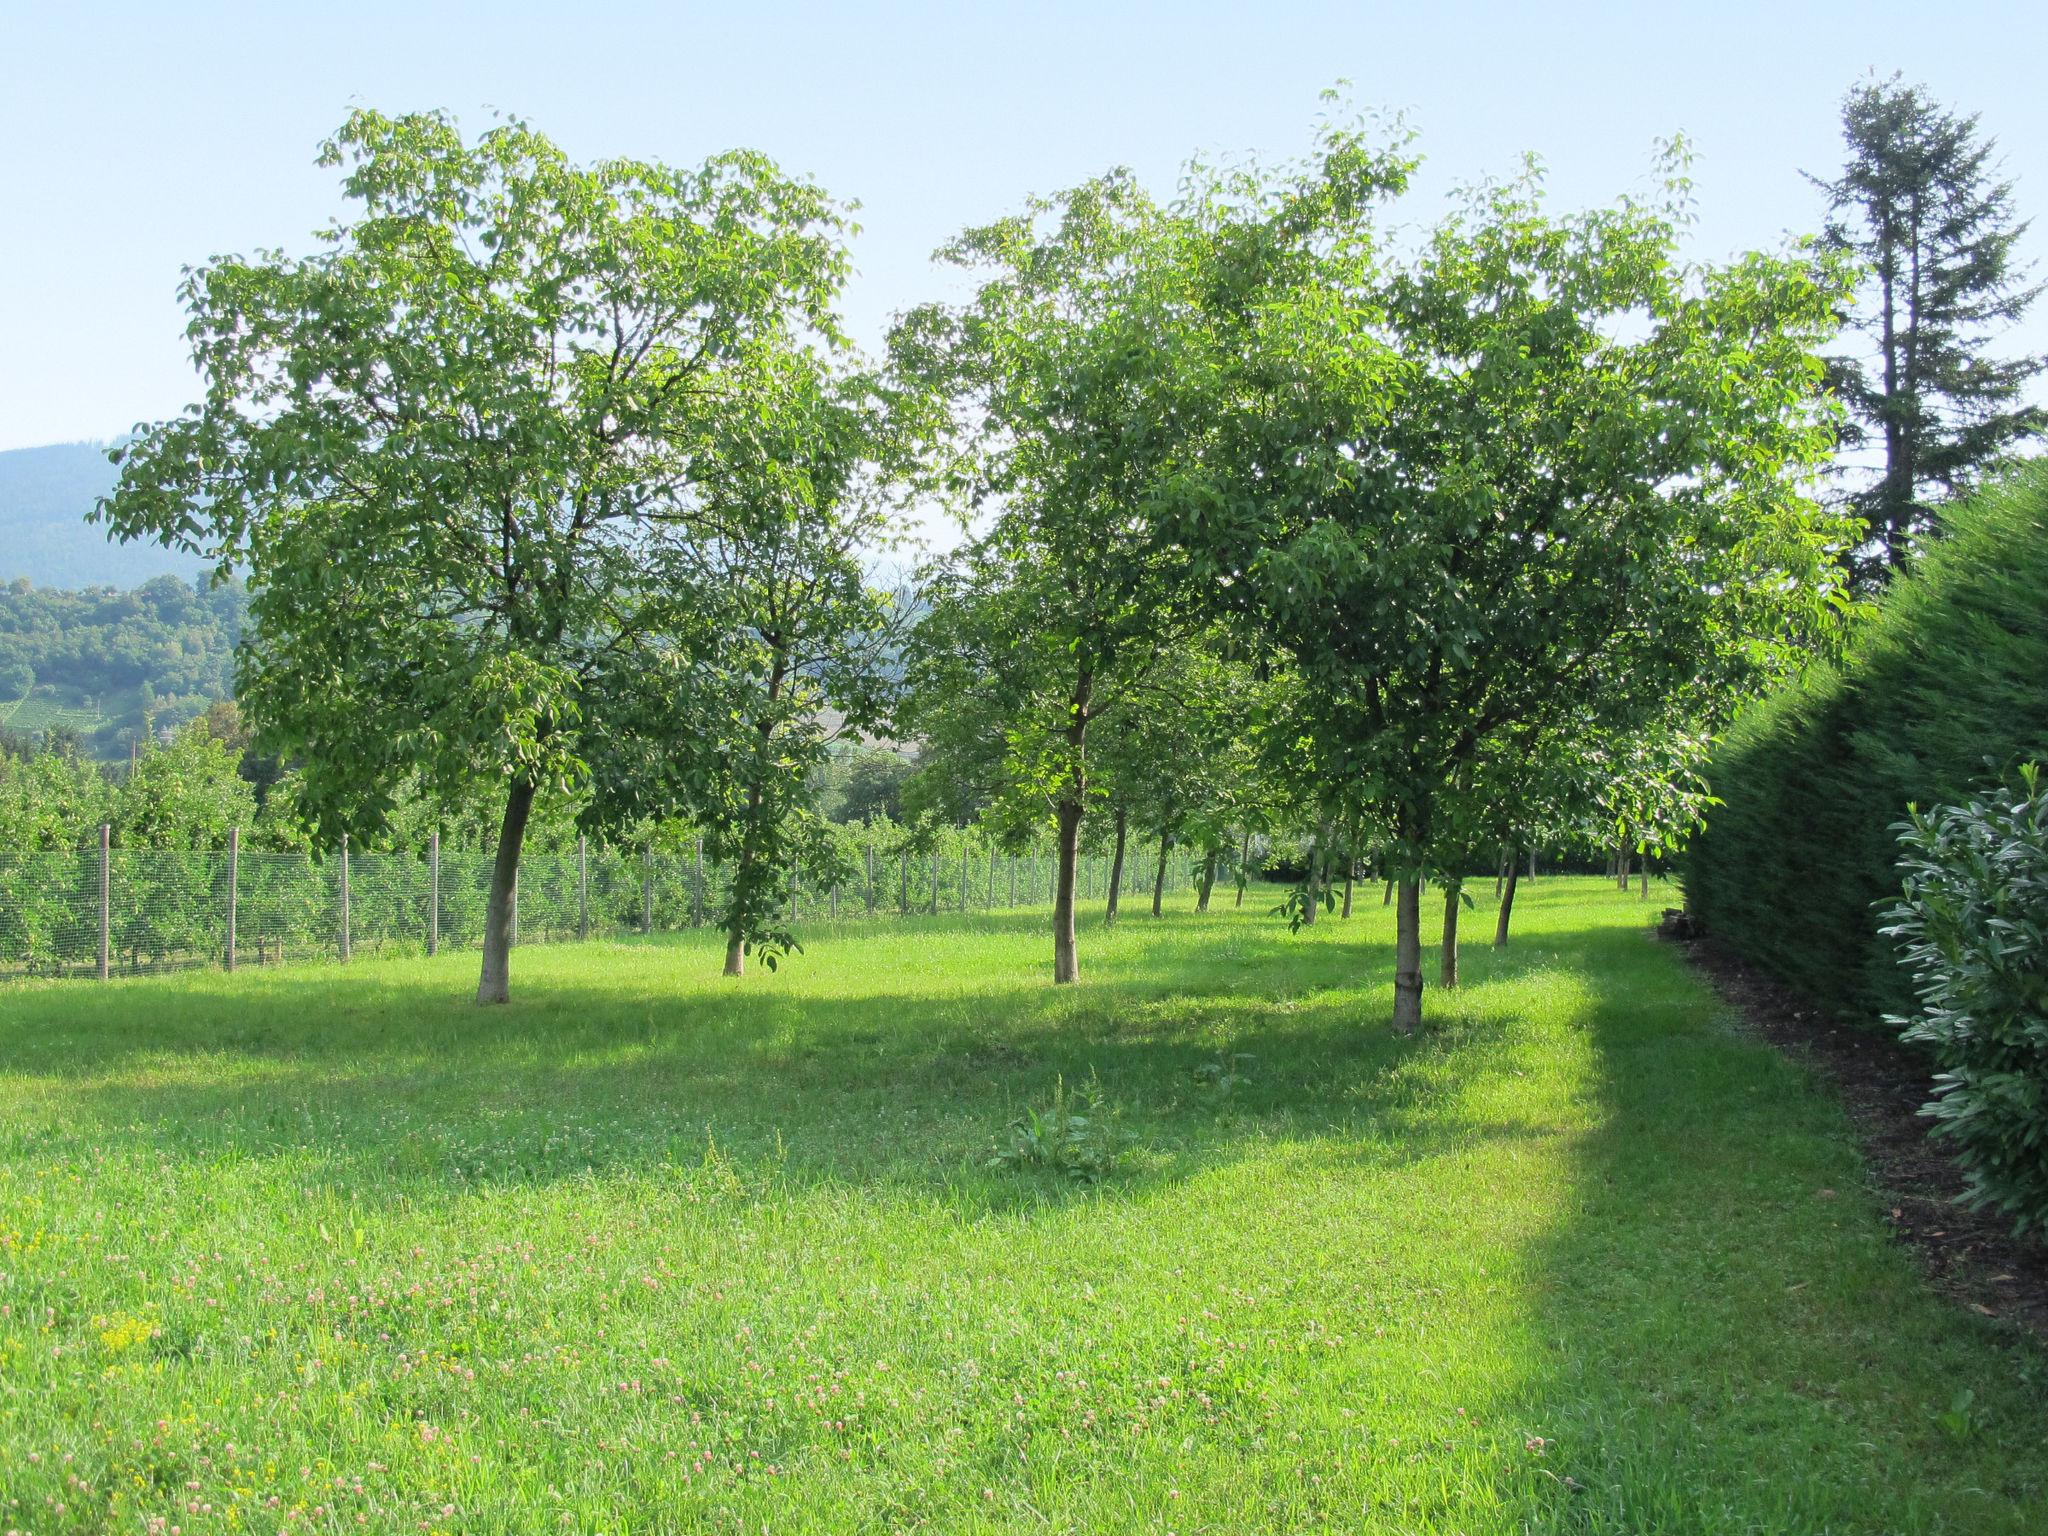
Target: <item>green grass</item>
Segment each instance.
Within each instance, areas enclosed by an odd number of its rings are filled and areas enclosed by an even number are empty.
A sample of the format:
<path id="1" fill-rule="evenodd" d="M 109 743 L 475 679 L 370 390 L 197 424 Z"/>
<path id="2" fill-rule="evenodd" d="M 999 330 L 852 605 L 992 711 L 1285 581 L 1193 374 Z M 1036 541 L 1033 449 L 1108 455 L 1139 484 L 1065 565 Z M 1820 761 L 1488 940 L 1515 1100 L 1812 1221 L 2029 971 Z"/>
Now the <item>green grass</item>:
<path id="1" fill-rule="evenodd" d="M 1467 946 L 1465 989 L 1427 998 L 1434 1026 L 1414 1042 L 1391 1039 L 1389 925 L 1377 901 L 1296 937 L 1262 912 L 1175 915 L 1084 932 L 1084 985 L 1052 989 L 1042 913 L 823 931 L 778 974 L 722 981 L 712 938 L 521 950 L 509 1010 L 471 1008 L 472 956 L 0 992 L 0 1530 L 63 1531 L 770 1531 L 2025 1532 L 2048 1528 L 2041 1350 L 1929 1293 L 1884 1231 L 1841 1111 L 1796 1067 L 1741 1035 L 1673 954 L 1645 937 L 1645 906 L 1594 881 L 1544 880 L 1523 891 L 1512 950 Z M 1113 1173 L 1096 1185 L 987 1162 L 1011 1120 L 1065 1084 L 1099 1084 L 1124 1138 Z M 1245 1055 L 1227 1092 L 1201 1069 Z"/>

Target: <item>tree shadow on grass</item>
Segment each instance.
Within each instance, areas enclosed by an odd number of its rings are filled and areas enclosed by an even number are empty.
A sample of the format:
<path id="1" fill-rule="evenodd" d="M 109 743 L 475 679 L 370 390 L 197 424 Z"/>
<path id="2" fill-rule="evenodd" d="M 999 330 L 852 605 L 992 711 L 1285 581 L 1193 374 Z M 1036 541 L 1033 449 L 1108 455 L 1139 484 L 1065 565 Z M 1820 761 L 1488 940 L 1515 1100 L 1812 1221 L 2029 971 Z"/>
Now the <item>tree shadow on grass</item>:
<path id="1" fill-rule="evenodd" d="M 1839 1106 L 1809 1072 L 1739 1032 L 1678 955 L 1636 930 L 1612 929 L 1577 938 L 1566 953 L 1585 986 L 1574 1043 L 1586 1058 L 1555 1214 L 1522 1252 L 1516 1376 L 1497 1381 L 1489 1411 L 1539 1448 L 1507 1459 L 1496 1491 L 1527 1529 L 1621 1532 L 2034 1530 L 2048 1504 L 2048 1470 L 2037 1437 L 2048 1356 L 1938 1298 L 1886 1233 Z M 1968 1435 L 1945 1432 L 1938 1417 L 1964 1389 L 1976 1406 Z"/>
<path id="2" fill-rule="evenodd" d="M 0 1143 L 43 1156 L 86 1144 L 197 1159 L 290 1158 L 312 1180 L 370 1201 L 454 1198 L 496 1187 L 599 1175 L 693 1178 L 712 1142 L 743 1178 L 937 1191 L 968 1213 L 1097 1197 L 1138 1198 L 1236 1159 L 1246 1138 L 1322 1140 L 1377 1160 L 1433 1155 L 1455 1131 L 1425 1105 L 1438 1080 L 1414 1063 L 1444 1057 L 1476 1026 L 1439 998 L 1440 1030 L 1406 1042 L 1386 1031 L 1391 956 L 1337 934 L 1306 943 L 1275 924 L 1237 921 L 1221 943 L 1202 918 L 1137 919 L 1099 949 L 1087 984 L 1057 989 L 1034 978 L 900 990 L 897 976 L 794 976 L 678 985 L 667 966 L 711 963 L 709 945 L 625 946 L 617 973 L 594 986 L 589 953 L 535 951 L 520 1003 L 483 1011 L 440 989 L 454 967 L 418 962 L 205 979 L 193 984 L 23 993 L 45 1016 L 12 1025 L 34 1048 L 9 1054 L 45 1095 L 51 1113 L 18 1123 Z M 1056 1083 L 1099 1093 L 1130 1140 L 1120 1173 L 1093 1190 L 1057 1176 L 989 1172 L 985 1163 L 1017 1115 L 1047 1103 Z M 1486 962 L 1482 988 L 1535 964 L 1511 953 Z M 979 917 L 964 926 L 998 934 L 1025 923 Z M 1568 949 L 1596 933 L 1551 935 Z M 941 941 L 943 918 L 912 945 Z"/>

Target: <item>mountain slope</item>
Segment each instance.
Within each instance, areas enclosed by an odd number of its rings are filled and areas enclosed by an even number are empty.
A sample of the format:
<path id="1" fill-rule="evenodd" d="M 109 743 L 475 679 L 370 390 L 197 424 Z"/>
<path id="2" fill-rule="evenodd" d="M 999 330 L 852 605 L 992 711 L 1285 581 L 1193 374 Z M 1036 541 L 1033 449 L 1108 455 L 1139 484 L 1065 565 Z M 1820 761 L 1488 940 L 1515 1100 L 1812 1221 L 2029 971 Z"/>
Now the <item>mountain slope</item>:
<path id="1" fill-rule="evenodd" d="M 107 460 L 104 443 L 73 443 L 0 451 L 0 586 L 23 576 L 36 586 L 78 589 L 93 586 L 134 587 L 156 576 L 168 574 L 190 579 L 205 569 L 202 561 L 149 543 L 120 544 L 109 541 L 105 529 L 85 521 L 96 500 L 113 488 L 117 472 Z"/>

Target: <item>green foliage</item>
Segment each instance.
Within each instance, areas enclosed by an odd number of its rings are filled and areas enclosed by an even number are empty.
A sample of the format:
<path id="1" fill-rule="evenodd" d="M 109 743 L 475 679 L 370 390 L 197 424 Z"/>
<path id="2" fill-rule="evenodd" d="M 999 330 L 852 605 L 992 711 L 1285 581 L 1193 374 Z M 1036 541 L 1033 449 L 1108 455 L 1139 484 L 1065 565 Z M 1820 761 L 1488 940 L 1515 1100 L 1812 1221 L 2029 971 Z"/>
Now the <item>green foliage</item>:
<path id="1" fill-rule="evenodd" d="M 1011 1122 L 1004 1141 L 988 1160 L 990 1167 L 1051 1173 L 1081 1183 L 1096 1183 L 1114 1172 L 1125 1138 L 1117 1124 L 1114 1109 L 1105 1102 L 1099 1082 L 1092 1077 L 1086 1085 L 1070 1091 L 1062 1077 L 1056 1079 L 1053 1092 L 1045 1108 L 1027 1107 L 1023 1114 Z"/>
<path id="2" fill-rule="evenodd" d="M 121 758 L 154 727 L 175 727 L 234 692 L 234 651 L 245 621 L 247 594 L 238 582 L 195 587 L 173 576 L 160 576 L 128 592 L 99 587 L 70 591 L 34 587 L 22 579 L 0 587 L 0 725 L 27 736 L 69 725 L 78 730 L 88 751 L 106 758 Z"/>
<path id="3" fill-rule="evenodd" d="M 1911 1012 L 1914 998 L 1879 930 L 1879 913 L 1900 890 L 1892 826 L 1909 805 L 1958 804 L 1984 775 L 1987 758 L 2000 773 L 2021 761 L 2048 758 L 2048 464 L 2014 474 L 1950 510 L 1949 535 L 1890 587 L 1852 639 L 1840 667 L 1820 665 L 1739 717 L 1715 752 L 1706 776 L 1719 801 L 1681 866 L 1689 904 L 1711 933 L 1789 984 L 1816 1006 L 1853 1018 Z"/>
<path id="4" fill-rule="evenodd" d="M 762 665 L 760 584 L 726 579 L 721 554 L 773 544 L 798 510 L 838 495 L 861 454 L 866 391 L 841 389 L 823 355 L 842 342 L 833 307 L 848 267 L 842 211 L 818 188 L 748 151 L 718 155 L 693 171 L 619 158 L 580 168 L 526 123 L 505 121 L 471 141 L 444 115 L 356 111 L 321 151 L 354 206 L 312 256 L 220 260 L 190 272 L 183 290 L 204 403 L 119 450 L 123 478 L 98 513 L 121 538 L 153 537 L 249 570 L 258 643 L 244 650 L 239 695 L 266 749 L 300 761 L 300 800 L 327 838 L 380 827 L 404 785 L 451 806 L 494 792 L 505 806 L 480 1001 L 505 999 L 511 867 L 535 796 L 580 796 L 592 830 L 615 830 L 684 809 L 730 803 L 717 770 L 805 776 L 805 753 L 729 756 L 734 697 L 750 695 Z"/>
<path id="5" fill-rule="evenodd" d="M 1914 977 L 1921 1004 L 1913 1016 L 1888 1019 L 1905 1028 L 1904 1039 L 1930 1046 L 1937 1066 L 1935 1098 L 1924 1110 L 1967 1172 L 1971 1201 L 2005 1213 L 2021 1231 L 2048 1228 L 2048 791 L 2037 765 L 2023 765 L 2019 785 L 1926 812 L 1914 810 L 1899 828 L 1905 893 L 1881 932 L 1898 943 L 1900 961 Z"/>

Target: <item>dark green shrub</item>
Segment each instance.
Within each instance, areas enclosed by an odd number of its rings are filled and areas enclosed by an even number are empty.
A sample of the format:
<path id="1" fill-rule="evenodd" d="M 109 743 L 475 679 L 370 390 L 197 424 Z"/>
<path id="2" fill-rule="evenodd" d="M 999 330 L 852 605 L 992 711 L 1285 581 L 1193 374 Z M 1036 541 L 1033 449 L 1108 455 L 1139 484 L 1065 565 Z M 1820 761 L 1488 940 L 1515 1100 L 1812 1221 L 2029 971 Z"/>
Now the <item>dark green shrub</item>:
<path id="1" fill-rule="evenodd" d="M 2001 1210 L 2022 1229 L 2048 1227 L 2048 795 L 2037 767 L 2023 768 L 2021 786 L 1910 817 L 1900 828 L 1904 897 L 1888 914 L 1884 933 L 1897 942 L 1902 963 L 1911 971 L 1921 1003 L 1915 1015 L 1889 1020 L 1906 1028 L 1903 1038 L 1931 1046 L 1938 1066 L 1934 1100 L 1924 1108 L 1967 1172 L 1972 1203 Z"/>
<path id="2" fill-rule="evenodd" d="M 1918 571 L 1897 581 L 1854 639 L 1840 669 L 1820 667 L 1742 715 L 1717 750 L 1707 777 L 1719 800 L 1680 869 L 1692 910 L 1709 932 L 1825 1009 L 1865 1019 L 1912 1010 L 1912 993 L 1879 929 L 1881 911 L 1900 891 L 1892 826 L 1908 807 L 1964 800 L 1990 760 L 2002 769 L 2021 761 L 2048 759 L 2048 465 L 2036 464 L 1950 512 L 1950 536 L 1931 551 Z"/>

